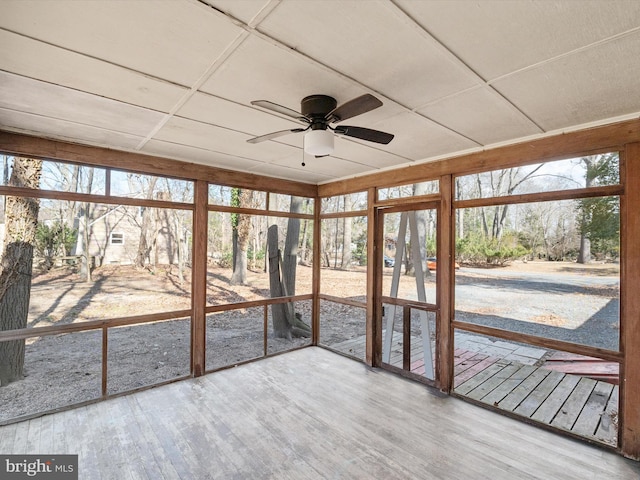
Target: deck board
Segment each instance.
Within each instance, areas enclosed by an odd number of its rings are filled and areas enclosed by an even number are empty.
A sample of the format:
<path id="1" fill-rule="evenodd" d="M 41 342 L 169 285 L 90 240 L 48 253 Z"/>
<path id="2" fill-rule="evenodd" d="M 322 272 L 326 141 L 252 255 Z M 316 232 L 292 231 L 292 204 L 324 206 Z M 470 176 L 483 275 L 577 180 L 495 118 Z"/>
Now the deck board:
<path id="1" fill-rule="evenodd" d="M 498 406 L 501 401 L 536 370 L 535 366 L 526 365 L 518 366 L 517 370 L 506 379 L 496 388 L 491 391 L 491 392 L 481 399 L 483 402 L 491 405 Z"/>
<path id="2" fill-rule="evenodd" d="M 577 385 L 568 398 L 559 412 L 551 423 L 554 426 L 568 430 L 572 429 L 582 409 L 592 392 L 597 382 L 595 380 L 587 378 L 581 378 Z"/>
<path id="3" fill-rule="evenodd" d="M 614 385 L 603 382 L 597 382 L 593 390 L 576 421 L 572 430 L 576 433 L 581 435 L 590 436 L 594 436 L 600 421 L 600 417 L 604 412 Z"/>
<path id="4" fill-rule="evenodd" d="M 551 371 L 526 397 L 514 410 L 514 413 L 529 417 L 531 417 L 553 391 L 565 375 L 559 372 Z"/>
<path id="5" fill-rule="evenodd" d="M 611 444 L 616 444 L 618 431 L 617 426 L 618 422 L 619 386 L 614 386 L 608 402 L 595 435 L 598 440 Z"/>
<path id="6" fill-rule="evenodd" d="M 469 392 L 469 397 L 478 400 L 482 400 L 494 390 L 504 383 L 507 380 L 515 373 L 519 370 L 519 366 L 508 363 L 493 376 Z"/>
<path id="7" fill-rule="evenodd" d="M 580 380 L 580 377 L 569 375 L 564 375 L 564 376 L 557 386 L 549 395 L 531 417 L 532 419 L 549 424 L 553 420 L 560 409 Z"/>

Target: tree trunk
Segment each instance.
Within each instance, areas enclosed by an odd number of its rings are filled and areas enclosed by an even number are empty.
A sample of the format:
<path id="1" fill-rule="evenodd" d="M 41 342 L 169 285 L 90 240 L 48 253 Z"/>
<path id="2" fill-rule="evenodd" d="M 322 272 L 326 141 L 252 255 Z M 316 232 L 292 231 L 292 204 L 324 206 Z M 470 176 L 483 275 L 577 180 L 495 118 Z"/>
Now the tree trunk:
<path id="1" fill-rule="evenodd" d="M 151 217 L 155 209 L 149 207 L 145 207 L 142 212 L 142 219 L 140 229 L 140 233 L 136 259 L 136 266 L 142 268 L 144 267 L 148 259 L 150 260 L 151 247 L 148 241 L 148 232 L 151 221 Z M 146 196 L 147 199 L 153 199 L 153 195 L 157 181 L 157 177 L 152 177 L 148 189 Z"/>
<path id="2" fill-rule="evenodd" d="M 6 217 L 5 245 L 0 265 L 0 330 L 26 329 L 30 296 L 33 255 L 39 208 L 39 199 L 22 197 L 6 197 Z M 0 386 L 22 378 L 24 365 L 25 344 L 24 340 L 0 342 Z M 15 157 L 9 186 L 39 188 L 42 166 L 42 160 L 21 158 Z"/>
<path id="3" fill-rule="evenodd" d="M 343 238 L 342 247 L 341 270 L 348 270 L 351 268 L 352 256 L 351 248 L 352 238 L 352 218 L 343 218 Z"/>
<path id="4" fill-rule="evenodd" d="M 281 280 L 280 263 L 280 257 L 281 253 L 278 247 L 278 229 L 277 225 L 271 225 L 268 229 L 267 240 L 268 246 L 269 268 L 270 296 L 274 298 L 285 296 L 284 290 L 284 286 Z M 292 320 L 289 315 L 289 312 L 285 304 L 274 304 L 271 306 L 272 312 L 272 324 L 275 337 L 280 338 L 286 338 L 291 340 L 292 336 L 291 328 Z"/>
<path id="5" fill-rule="evenodd" d="M 251 229 L 251 216 L 244 214 L 237 214 L 236 229 L 237 235 L 235 245 L 236 245 L 233 272 L 229 283 L 233 285 L 239 284 L 243 285 L 247 283 L 247 253 L 249 244 Z M 248 190 L 241 190 L 239 194 L 239 207 L 248 208 L 251 204 L 253 192 Z"/>
<path id="6" fill-rule="evenodd" d="M 300 231 L 300 219 L 289 217 L 287 225 L 287 235 L 285 241 L 285 248 L 283 262 L 283 280 L 287 291 L 286 295 L 295 295 L 296 276 Z M 302 198 L 293 196 L 291 198 L 290 213 L 302 213 Z"/>
<path id="7" fill-rule="evenodd" d="M 581 234 L 580 239 L 580 244 L 579 253 L 577 259 L 577 263 L 584 264 L 591 262 L 591 254 L 590 241 L 585 234 Z"/>

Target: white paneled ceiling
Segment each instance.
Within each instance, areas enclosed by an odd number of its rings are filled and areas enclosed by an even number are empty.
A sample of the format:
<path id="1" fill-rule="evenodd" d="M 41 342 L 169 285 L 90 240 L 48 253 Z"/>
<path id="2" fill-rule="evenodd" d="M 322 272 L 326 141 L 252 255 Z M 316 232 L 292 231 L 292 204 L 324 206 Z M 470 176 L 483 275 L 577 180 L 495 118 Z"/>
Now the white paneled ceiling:
<path id="1" fill-rule="evenodd" d="M 348 0 L 215 0 L 131 1 L 1 0 L 0 5 L 0 129 L 65 140 L 312 183 L 323 183 L 599 124 L 640 116 L 640 0 L 459 0 Z M 333 155 L 319 159 L 302 155 L 302 134 L 293 134 L 253 145 L 245 140 L 271 132 L 301 127 L 294 119 L 250 105 L 252 100 L 268 100 L 299 112 L 301 98 L 313 94 L 331 95 L 341 104 L 368 92 L 381 100 L 384 106 L 348 120 L 348 124 L 394 133 L 395 138 L 387 145 L 337 136 Z"/>

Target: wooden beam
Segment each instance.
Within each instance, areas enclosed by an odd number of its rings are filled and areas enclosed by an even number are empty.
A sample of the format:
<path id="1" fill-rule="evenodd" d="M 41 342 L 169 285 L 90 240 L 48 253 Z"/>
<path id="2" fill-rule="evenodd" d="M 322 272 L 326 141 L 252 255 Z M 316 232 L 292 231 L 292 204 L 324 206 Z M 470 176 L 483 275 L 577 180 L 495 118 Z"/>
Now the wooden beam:
<path id="1" fill-rule="evenodd" d="M 455 208 L 470 208 L 503 205 L 508 205 L 539 202 L 550 201 L 569 200 L 605 196 L 619 195 L 623 193 L 624 189 L 623 185 L 610 185 L 604 186 L 556 191 L 511 195 L 507 195 L 500 197 L 483 198 L 453 201 Z"/>
<path id="2" fill-rule="evenodd" d="M 614 362 L 622 362 L 623 358 L 622 353 L 598 347 L 578 344 L 550 338 L 536 336 L 528 334 L 477 324 L 454 320 L 451 325 L 455 328 L 475 333 L 482 335 L 491 336 L 509 341 L 528 344 L 552 350 L 558 350 L 576 354 L 598 358 Z"/>
<path id="3" fill-rule="evenodd" d="M 467 174 L 536 163 L 576 157 L 596 152 L 615 151 L 623 148 L 625 144 L 640 141 L 640 119 L 631 120 L 552 136 L 506 146 L 493 148 L 474 153 L 453 157 L 443 160 L 423 163 L 407 167 L 319 185 L 317 193 L 321 196 L 329 196 L 360 191 L 373 187 L 385 187 L 415 183 L 416 179 L 424 180 L 435 179 L 446 174 Z"/>
<path id="4" fill-rule="evenodd" d="M 375 208 L 376 190 L 374 186 L 368 189 L 367 226 L 367 249 L 366 298 L 366 322 L 365 329 L 366 333 L 365 360 L 367 365 L 375 367 L 380 366 L 382 358 L 381 354 L 382 338 L 380 298 L 382 293 L 382 269 L 380 264 L 384 249 L 383 228 L 379 221 L 378 214 Z"/>
<path id="5" fill-rule="evenodd" d="M 438 262 L 442 268 L 436 269 L 438 294 L 437 303 L 439 310 L 437 315 L 436 338 L 436 381 L 443 392 L 450 392 L 453 385 L 453 329 L 451 325 L 453 308 L 454 280 L 454 252 L 455 238 L 453 216 L 453 180 L 451 175 L 446 175 L 441 178 L 440 184 L 441 200 L 439 211 L 438 238 L 437 252 Z"/>
<path id="6" fill-rule="evenodd" d="M 287 180 L 181 161 L 155 156 L 71 143 L 14 133 L 0 130 L 0 152 L 8 154 L 77 163 L 87 165 L 112 168 L 125 171 L 193 180 L 202 180 L 217 184 L 285 194 L 312 197 L 317 196 L 317 185 Z"/>
<path id="7" fill-rule="evenodd" d="M 624 357 L 621 370 L 620 394 L 620 446 L 624 455 L 640 461 L 640 294 L 640 226 L 640 143 L 626 145 L 624 160 L 626 189 L 621 199 L 621 259 L 621 347 Z"/>
<path id="8" fill-rule="evenodd" d="M 191 373 L 195 376 L 200 376 L 204 374 L 206 369 L 206 315 L 205 311 L 206 301 L 207 255 L 207 247 L 208 213 L 207 207 L 208 199 L 208 186 L 205 181 L 199 180 L 195 183 L 194 193 L 195 205 L 195 211 L 193 225 L 192 298 L 191 333 Z"/>
<path id="9" fill-rule="evenodd" d="M 316 197 L 314 201 L 314 226 L 312 234 L 313 241 L 312 272 L 312 333 L 311 345 L 319 345 L 320 341 L 320 301 L 319 296 L 321 289 L 321 263 L 320 259 L 321 251 L 321 234 L 322 230 L 320 217 L 321 207 L 321 199 Z"/>
<path id="10" fill-rule="evenodd" d="M 93 320 L 74 323 L 41 327 L 33 327 L 18 329 L 0 331 L 0 342 L 5 341 L 19 340 L 36 337 L 63 334 L 107 328 L 126 326 L 170 320 L 176 320 L 187 317 L 191 314 L 191 310 L 174 311 L 157 313 L 100 320 Z"/>

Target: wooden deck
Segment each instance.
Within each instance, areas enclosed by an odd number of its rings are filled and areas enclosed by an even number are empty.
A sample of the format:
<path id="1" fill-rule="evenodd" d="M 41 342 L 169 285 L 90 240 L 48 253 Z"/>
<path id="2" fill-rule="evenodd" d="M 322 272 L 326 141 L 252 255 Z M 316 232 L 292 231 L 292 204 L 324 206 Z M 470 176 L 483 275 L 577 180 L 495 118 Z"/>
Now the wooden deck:
<path id="1" fill-rule="evenodd" d="M 59 413 L 0 427 L 0 451 L 4 454 L 79 454 L 79 479 L 185 479 L 317 479 L 330 478 L 369 479 L 375 478 L 404 479 L 546 480 L 559 477 L 565 480 L 603 479 L 612 480 L 638 480 L 640 464 L 594 446 L 549 432 L 454 398 L 437 394 L 432 389 L 322 349 L 310 347 L 193 379 L 183 381 Z"/>
<path id="2" fill-rule="evenodd" d="M 454 389 L 455 393 L 518 415 L 609 445 L 617 445 L 617 429 L 619 388 L 616 384 L 541 367 L 523 364 L 502 358 L 458 348 L 454 353 Z M 364 336 L 331 346 L 331 348 L 359 358 L 364 358 Z M 424 375 L 424 362 L 422 356 L 422 342 L 418 337 L 412 337 L 411 362 L 411 372 L 420 375 Z M 402 368 L 402 341 L 394 341 L 390 364 Z"/>

